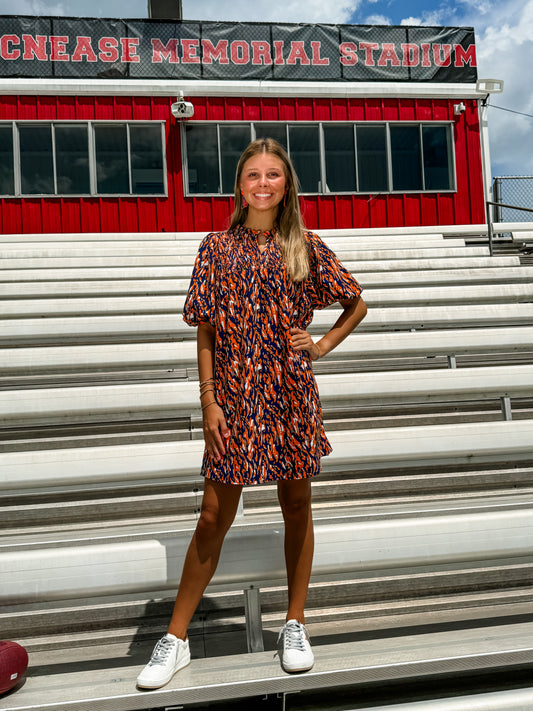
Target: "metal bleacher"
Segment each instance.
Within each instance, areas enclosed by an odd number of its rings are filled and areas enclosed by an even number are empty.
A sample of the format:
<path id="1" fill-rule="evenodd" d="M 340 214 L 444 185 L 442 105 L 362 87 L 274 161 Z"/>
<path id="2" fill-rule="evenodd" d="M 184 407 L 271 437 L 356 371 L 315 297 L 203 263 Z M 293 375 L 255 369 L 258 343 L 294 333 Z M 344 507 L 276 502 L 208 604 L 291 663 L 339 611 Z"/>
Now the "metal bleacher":
<path id="1" fill-rule="evenodd" d="M 531 671 L 533 656 L 533 272 L 512 249 L 490 257 L 488 247 L 465 239 L 471 228 L 445 236 L 436 229 L 319 232 L 362 283 L 369 312 L 361 327 L 315 366 L 332 454 L 324 459 L 322 475 L 313 483 L 316 550 L 307 617 L 316 657 L 315 668 L 305 675 L 284 675 L 275 656 L 277 630 L 285 617 L 283 526 L 273 485 L 244 489 L 241 509 L 226 541 L 218 571 L 190 626 L 193 663 L 165 688 L 148 694 L 135 689 L 135 678 L 168 620 L 184 554 L 197 518 L 202 484 L 199 472 L 203 449 L 194 330 L 180 316 L 201 234 L 1 235 L 0 282 L 0 637 L 21 642 L 31 654 L 28 680 L 16 692 L 0 697 L 0 709 L 108 710 L 162 708 L 283 696 L 324 692 L 331 696 L 319 708 L 334 708 L 335 693 L 351 693 L 365 709 L 410 708 L 408 682 L 492 678 L 491 694 L 469 692 L 469 706 L 449 706 L 449 710 L 502 708 L 533 709 L 533 689 L 498 687 L 498 675 Z M 336 306 L 316 313 L 310 330 L 318 337 L 336 320 Z M 445 710 L 444 700 L 435 698 L 428 708 Z M 387 687 L 397 692 L 377 700 Z"/>

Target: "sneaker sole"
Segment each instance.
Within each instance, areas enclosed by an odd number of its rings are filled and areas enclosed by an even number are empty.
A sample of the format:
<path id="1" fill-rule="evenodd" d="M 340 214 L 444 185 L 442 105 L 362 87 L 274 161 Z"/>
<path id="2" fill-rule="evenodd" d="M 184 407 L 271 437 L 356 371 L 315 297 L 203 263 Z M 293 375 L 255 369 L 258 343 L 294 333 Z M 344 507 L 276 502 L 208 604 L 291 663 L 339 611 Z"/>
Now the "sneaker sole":
<path id="1" fill-rule="evenodd" d="M 171 681 L 173 677 L 176 673 L 189 665 L 191 661 L 190 654 L 189 657 L 182 661 L 173 671 L 168 677 L 165 677 L 165 679 L 158 682 L 142 682 L 137 679 L 137 686 L 142 689 L 157 689 L 167 684 Z"/>
<path id="2" fill-rule="evenodd" d="M 301 668 L 289 668 L 285 666 L 282 665 L 282 668 L 285 672 L 290 673 L 299 673 L 306 672 L 312 669 L 314 665 L 314 661 L 312 665 Z"/>

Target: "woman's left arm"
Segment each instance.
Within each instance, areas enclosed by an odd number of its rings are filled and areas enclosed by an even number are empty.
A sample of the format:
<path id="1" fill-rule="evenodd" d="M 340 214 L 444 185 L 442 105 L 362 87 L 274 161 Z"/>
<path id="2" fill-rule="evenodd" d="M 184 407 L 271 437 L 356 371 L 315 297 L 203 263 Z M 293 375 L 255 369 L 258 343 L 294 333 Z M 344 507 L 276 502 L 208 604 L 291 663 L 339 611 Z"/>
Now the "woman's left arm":
<path id="1" fill-rule="evenodd" d="M 290 332 L 294 350 L 307 350 L 310 354 L 311 360 L 316 360 L 324 356 L 331 351 L 349 335 L 364 318 L 367 313 L 367 308 L 365 303 L 361 297 L 353 299 L 339 301 L 344 310 L 332 327 L 319 341 L 315 343 L 308 332 L 304 330 L 291 327 Z"/>

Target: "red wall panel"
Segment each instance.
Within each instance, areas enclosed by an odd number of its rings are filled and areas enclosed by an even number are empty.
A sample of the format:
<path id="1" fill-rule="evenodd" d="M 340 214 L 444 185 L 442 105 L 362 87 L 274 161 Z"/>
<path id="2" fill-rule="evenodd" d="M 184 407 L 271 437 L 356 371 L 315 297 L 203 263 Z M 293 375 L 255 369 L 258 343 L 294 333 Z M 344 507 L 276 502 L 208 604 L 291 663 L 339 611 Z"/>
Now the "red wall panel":
<path id="1" fill-rule="evenodd" d="M 329 196 L 321 196 L 317 198 L 317 226 L 321 228 L 326 228 L 332 224 L 336 224 L 336 203 L 335 199 L 331 200 Z"/>
<path id="2" fill-rule="evenodd" d="M 261 100 L 261 119 L 264 121 L 274 121 L 278 120 L 279 114 L 279 104 L 278 100 L 274 98 L 269 97 Z"/>
<path id="3" fill-rule="evenodd" d="M 383 99 L 383 106 L 382 119 L 386 121 L 395 121 L 399 119 L 399 110 L 398 101 L 394 99 Z"/>
<path id="4" fill-rule="evenodd" d="M 18 97 L 14 96 L 5 96 L 0 98 L 0 118 L 6 120 L 13 120 L 18 118 L 18 111 L 19 107 L 18 102 Z"/>
<path id="5" fill-rule="evenodd" d="M 436 194 L 421 194 L 420 199 L 421 225 L 434 225 L 438 224 L 438 200 Z"/>
<path id="6" fill-rule="evenodd" d="M 348 99 L 348 121 L 361 121 L 365 119 L 365 99 Z"/>
<path id="7" fill-rule="evenodd" d="M 98 116 L 95 116 L 95 97 L 78 96 L 76 100 L 77 102 L 77 106 L 76 119 L 81 120 L 90 120 L 96 118 L 110 118 L 110 115 L 103 115 L 102 108 L 106 99 L 109 104 L 110 97 L 101 97 L 98 106 Z"/>
<path id="8" fill-rule="evenodd" d="M 350 228 L 353 224 L 352 196 L 335 196 L 335 221 L 336 227 L 340 229 L 345 228 Z"/>
<path id="9" fill-rule="evenodd" d="M 348 104 L 346 100 L 340 99 L 333 99 L 330 101 L 331 107 L 331 120 L 338 121 L 344 121 L 348 120 Z"/>
<path id="10" fill-rule="evenodd" d="M 331 100 L 327 99 L 314 99 L 314 119 L 318 121 L 328 121 L 332 120 L 332 104 Z"/>
<path id="11" fill-rule="evenodd" d="M 23 232 L 22 221 L 22 200 L 17 198 L 17 199 L 2 200 L 2 229 L 4 234 L 17 234 Z"/>
<path id="12" fill-rule="evenodd" d="M 366 228 L 371 227 L 370 214 L 370 201 L 369 196 L 360 196 L 358 195 L 353 197 L 353 206 L 354 222 L 353 226 L 357 228 Z"/>
<path id="13" fill-rule="evenodd" d="M 0 120 L 165 120 L 168 198 L 133 197 L 129 198 L 0 198 L 0 227 L 4 233 L 30 232 L 191 231 L 206 231 L 225 228 L 232 209 L 232 199 L 225 196 L 205 198 L 184 198 L 179 124 L 170 117 L 170 107 L 175 97 L 74 97 L 0 96 Z M 474 223 L 484 222 L 484 209 L 479 130 L 476 101 L 466 101 L 467 111 L 455 121 L 454 131 L 457 183 L 457 193 L 391 195 L 343 195 L 305 196 L 302 200 L 302 209 L 309 228 L 333 228 Z M 194 97 L 195 120 L 284 121 L 453 120 L 453 100 L 378 98 L 327 99 L 253 98 Z"/>
<path id="14" fill-rule="evenodd" d="M 256 97 L 249 97 L 243 100 L 243 119 L 246 121 L 261 121 L 261 100 Z"/>
<path id="15" fill-rule="evenodd" d="M 56 199 L 55 201 L 49 201 L 45 207 L 39 204 L 39 209 L 38 213 L 41 221 L 41 230 L 38 231 L 46 233 L 57 231 L 56 228 L 57 224 L 62 224 L 62 209 L 61 200 Z M 68 230 L 71 231 L 80 231 L 79 230 Z"/>
<path id="16" fill-rule="evenodd" d="M 371 196 L 367 198 L 367 208 L 369 225 L 373 227 L 379 227 L 388 224 L 387 209 L 387 196 L 382 195 L 378 195 L 373 197 Z"/>
<path id="17" fill-rule="evenodd" d="M 153 218 L 154 208 L 153 202 L 144 203 L 143 199 L 124 197 L 120 197 L 117 202 L 118 210 L 118 218 L 121 232 L 157 231 Z M 152 222 L 149 218 L 152 217 Z"/>
<path id="18" fill-rule="evenodd" d="M 106 225 L 102 224 L 100 206 L 100 199 L 96 198 L 85 198 L 80 200 L 82 229 L 81 232 L 106 232 L 110 231 Z M 64 231 L 71 231 L 68 229 L 64 228 Z"/>
<path id="19" fill-rule="evenodd" d="M 42 96 L 38 98 L 36 107 L 37 111 L 37 118 L 40 120 L 49 120 L 57 118 L 56 96 Z"/>

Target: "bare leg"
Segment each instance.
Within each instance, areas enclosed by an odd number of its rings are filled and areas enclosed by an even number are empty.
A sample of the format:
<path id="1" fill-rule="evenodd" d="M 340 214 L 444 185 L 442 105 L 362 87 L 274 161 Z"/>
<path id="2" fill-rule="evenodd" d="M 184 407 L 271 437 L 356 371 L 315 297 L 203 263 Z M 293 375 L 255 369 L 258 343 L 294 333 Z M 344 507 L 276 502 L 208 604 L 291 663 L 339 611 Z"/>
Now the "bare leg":
<path id="1" fill-rule="evenodd" d="M 216 570 L 225 536 L 234 520 L 243 486 L 223 484 L 206 479 L 200 516 L 185 558 L 183 570 L 172 617 L 168 631 L 180 639 L 186 640 L 188 626 L 206 588 Z"/>
<path id="2" fill-rule="evenodd" d="M 278 495 L 285 523 L 285 555 L 287 574 L 289 605 L 286 620 L 295 619 L 304 624 L 306 619 L 304 612 L 312 566 L 314 547 L 314 534 L 311 507 L 311 482 L 308 478 L 304 480 L 286 481 L 278 481 Z"/>

